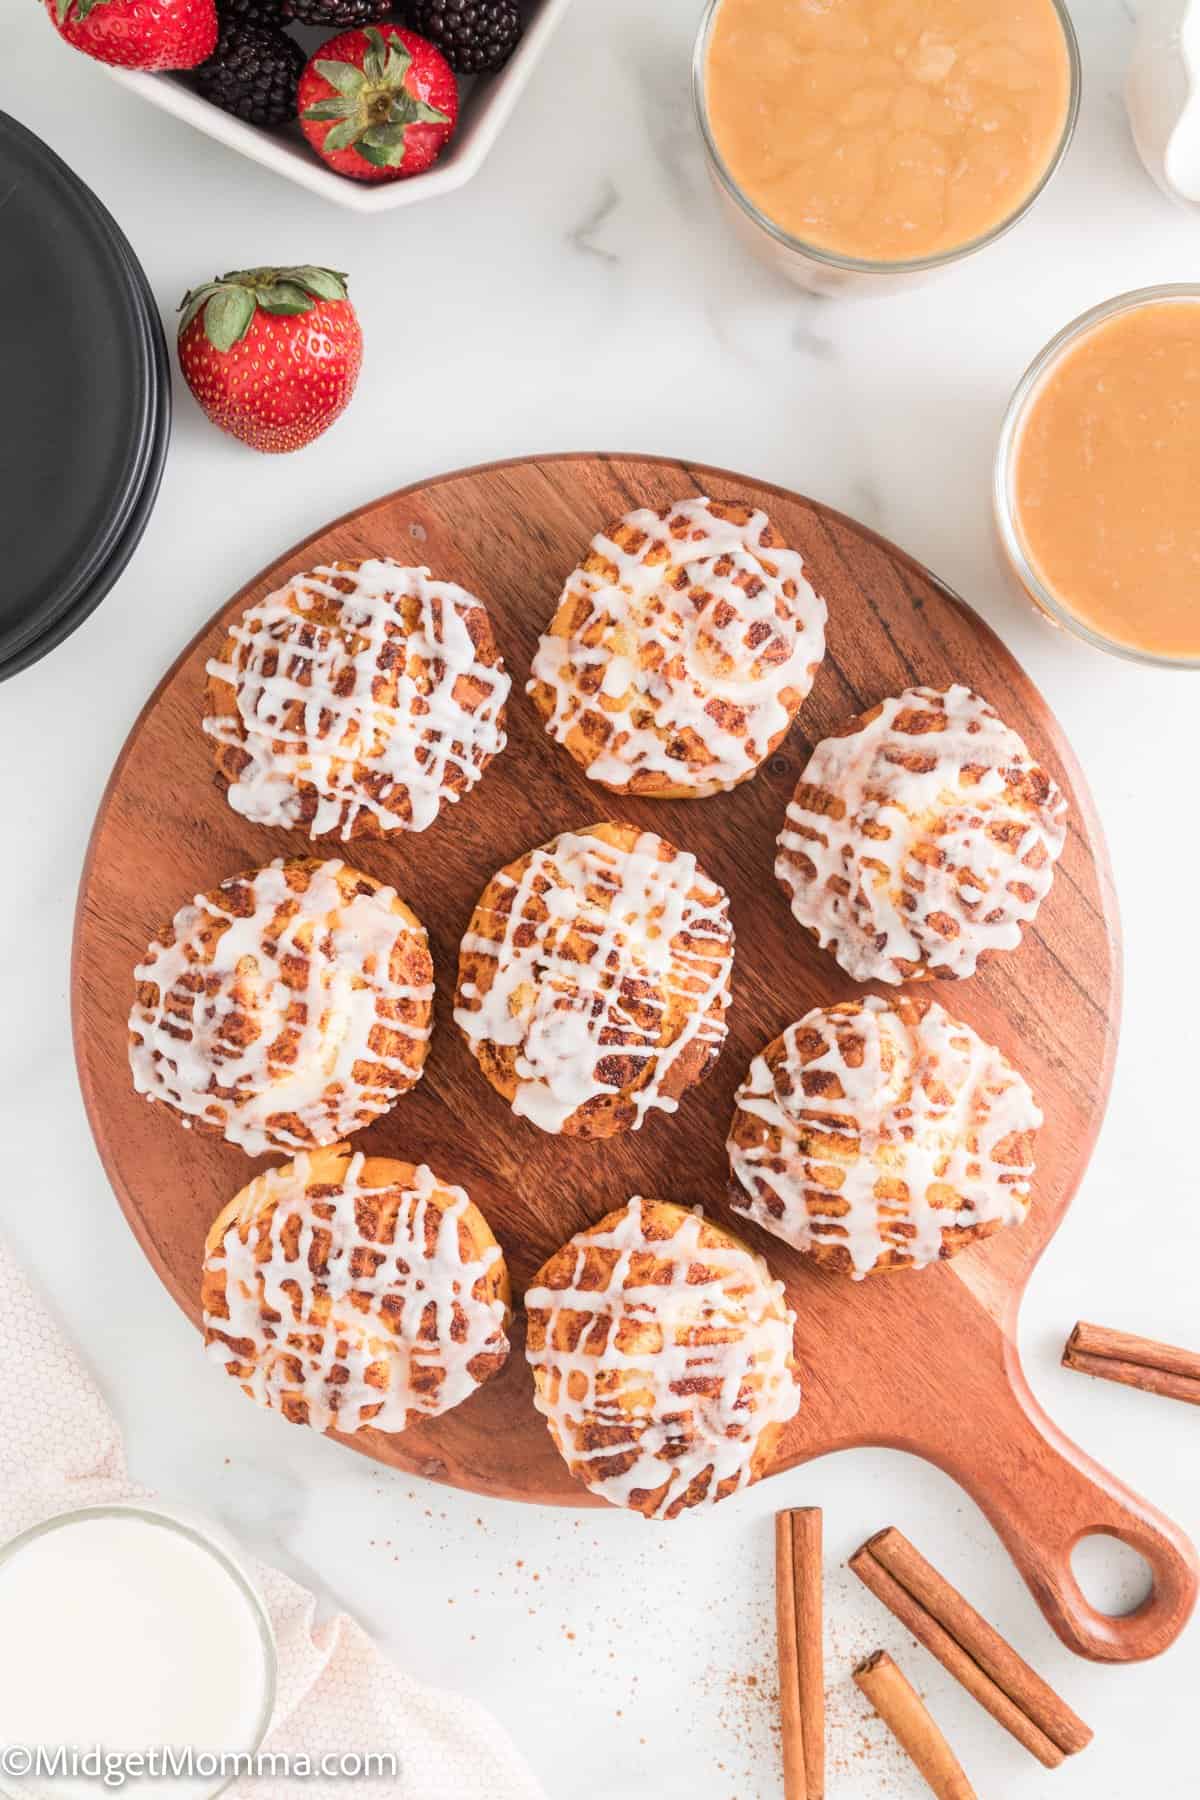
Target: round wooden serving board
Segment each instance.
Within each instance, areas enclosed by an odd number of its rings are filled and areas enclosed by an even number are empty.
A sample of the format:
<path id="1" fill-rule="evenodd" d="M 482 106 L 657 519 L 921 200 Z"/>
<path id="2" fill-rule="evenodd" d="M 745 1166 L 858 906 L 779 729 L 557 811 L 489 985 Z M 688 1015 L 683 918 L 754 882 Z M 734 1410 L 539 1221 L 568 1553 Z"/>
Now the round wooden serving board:
<path id="1" fill-rule="evenodd" d="M 380 555 L 423 564 L 485 597 L 514 683 L 507 748 L 475 791 L 424 834 L 352 848 L 349 858 L 396 887 L 428 926 L 437 968 L 436 1028 L 425 1079 L 365 1136 L 370 1151 L 424 1161 L 470 1190 L 502 1240 L 518 1294 L 549 1251 L 636 1192 L 697 1203 L 753 1240 L 790 1289 L 805 1402 L 782 1442 L 779 1470 L 836 1449 L 878 1443 L 920 1454 L 949 1472 L 989 1515 L 1058 1635 L 1080 1654 L 1119 1661 L 1157 1654 L 1180 1632 L 1195 1602 L 1198 1565 L 1187 1537 L 1063 1438 L 1034 1402 L 1018 1366 L 1014 1328 L 1022 1286 L 1080 1183 L 1105 1107 L 1117 1039 L 1120 979 L 1119 931 L 1104 843 L 1079 769 L 1046 703 L 989 628 L 929 573 L 863 527 L 793 493 L 717 470 L 654 458 L 578 455 L 497 464 L 442 477 L 373 502 L 287 552 L 226 605 L 162 680 L 131 732 L 101 805 L 80 890 L 73 972 L 75 1042 L 85 1102 L 104 1163 L 134 1232 L 169 1289 L 194 1322 L 205 1229 L 253 1170 L 241 1150 L 190 1132 L 133 1094 L 125 1049 L 133 970 L 153 934 L 194 893 L 272 857 L 312 854 L 309 839 L 242 823 L 224 801 L 200 727 L 205 669 L 229 619 L 295 572 L 333 559 Z M 808 1008 L 851 996 L 856 988 L 795 924 L 773 876 L 774 841 L 793 785 L 814 743 L 848 717 L 909 684 L 960 681 L 982 692 L 1050 768 L 1071 798 L 1070 834 L 1051 894 L 1021 946 L 964 983 L 938 983 L 938 998 L 1006 1051 L 1029 1079 L 1045 1113 L 1030 1220 L 943 1265 L 857 1283 L 828 1275 L 729 1213 L 724 1142 L 735 1089 L 755 1052 Z M 483 1080 L 451 1019 L 458 946 L 476 898 L 494 870 L 560 831 L 623 816 L 686 847 L 730 893 L 737 935 L 730 1037 L 716 1069 L 673 1115 L 652 1114 L 642 1131 L 594 1145 L 546 1135 L 514 1115 Z M 696 492 L 761 505 L 802 554 L 829 607 L 829 653 L 796 728 L 771 763 L 735 792 L 697 802 L 622 801 L 595 785 L 546 737 L 523 690 L 538 634 L 592 533 L 636 504 L 660 505 Z M 488 1494 L 543 1503 L 595 1504 L 561 1464 L 533 1402 L 518 1318 L 508 1370 L 455 1411 L 393 1437 L 366 1429 L 347 1443 L 396 1466 Z M 1150 1560 L 1155 1589 L 1138 1613 L 1110 1619 L 1089 1607 L 1070 1570 L 1072 1544 L 1094 1530 L 1121 1536 Z"/>

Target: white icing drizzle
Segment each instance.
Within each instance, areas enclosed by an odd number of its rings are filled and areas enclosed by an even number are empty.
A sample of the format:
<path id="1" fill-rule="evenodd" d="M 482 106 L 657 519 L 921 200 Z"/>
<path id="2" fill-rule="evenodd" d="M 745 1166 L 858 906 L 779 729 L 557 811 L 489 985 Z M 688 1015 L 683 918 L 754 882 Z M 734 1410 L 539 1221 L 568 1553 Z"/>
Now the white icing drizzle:
<path id="1" fill-rule="evenodd" d="M 258 1177 L 244 1192 L 242 1205 L 205 1261 L 205 1295 L 223 1294 L 224 1308 L 203 1312 L 208 1355 L 240 1380 L 246 1393 L 266 1408 L 294 1410 L 301 1401 L 314 1429 L 353 1432 L 366 1423 L 385 1432 L 403 1432 L 412 1415 L 437 1416 L 464 1401 L 508 1357 L 504 1302 L 488 1295 L 487 1280 L 502 1254 L 494 1243 L 478 1259 L 463 1260 L 459 1225 L 471 1202 L 464 1190 L 443 1183 L 424 1165 L 414 1168 L 411 1186 L 368 1186 L 363 1179 L 364 1157 L 310 1158 L 306 1155 Z M 495 1359 L 493 1367 L 471 1372 L 479 1357 Z M 434 1204 L 435 1193 L 450 1200 L 443 1208 Z"/>
<path id="2" fill-rule="evenodd" d="M 346 899 L 337 880 L 345 865 L 335 860 L 307 870 L 278 860 L 263 869 L 225 881 L 214 894 L 199 895 L 174 916 L 170 943 L 153 942 L 134 976 L 156 990 L 153 1000 L 137 997 L 130 1016 L 130 1060 L 136 1091 L 175 1110 L 184 1125 L 203 1120 L 254 1156 L 274 1146 L 290 1149 L 333 1143 L 384 1112 L 420 1078 L 429 1034 L 433 988 L 426 934 L 394 910 L 395 889 L 382 886 Z M 431 978 L 413 986 L 392 976 L 392 953 L 407 940 Z"/>
<path id="3" fill-rule="evenodd" d="M 1021 738 L 979 697 L 958 684 L 945 691 L 917 687 L 884 701 L 876 717 L 848 736 L 825 739 L 816 747 L 791 803 L 778 842 L 776 873 L 791 900 L 793 913 L 852 978 L 899 984 L 918 968 L 943 976 L 970 976 L 983 952 L 1016 947 L 1022 922 L 1032 920 L 1050 887 L 1066 837 L 1066 799 L 1048 774 L 1035 764 Z M 813 789 L 827 798 L 828 812 L 812 806 Z"/>
<path id="4" fill-rule="evenodd" d="M 755 1059 L 740 1090 L 728 1149 L 734 1174 L 749 1198 L 733 1208 L 802 1252 L 818 1245 L 845 1246 L 856 1279 L 867 1275 L 887 1252 L 896 1251 L 920 1268 L 954 1247 L 953 1232 L 979 1224 L 1019 1224 L 1028 1213 L 1033 1163 L 1019 1160 L 1021 1134 L 1036 1132 L 1043 1118 L 1026 1081 L 997 1050 L 933 1001 L 871 996 L 838 1007 L 813 1010 Z"/>
<path id="5" fill-rule="evenodd" d="M 228 631 L 234 647 L 228 660 L 209 660 L 207 674 L 235 689 L 237 716 L 219 713 L 204 719 L 205 732 L 248 759 L 228 787 L 228 802 L 243 818 L 285 829 L 303 823 L 305 802 L 316 807 L 308 827 L 311 836 L 336 832 L 347 840 L 367 815 L 382 832 L 427 829 L 444 800 L 457 801 L 506 743 L 501 721 L 511 682 L 497 654 L 492 662 L 481 660 L 467 621 L 484 612 L 483 603 L 456 584 L 433 580 L 427 568 L 408 568 L 386 559 L 368 559 L 355 566 L 324 566 L 296 578 L 253 606 Z M 336 627 L 316 622 L 309 614 L 330 601 L 339 609 Z"/>
<path id="6" fill-rule="evenodd" d="M 795 1316 L 763 1259 L 727 1237 L 718 1245 L 702 1243 L 703 1214 L 699 1208 L 683 1214 L 671 1238 L 646 1237 L 642 1209 L 655 1204 L 637 1197 L 599 1228 L 577 1234 L 540 1273 L 557 1284 L 532 1286 L 524 1297 L 532 1328 L 526 1356 L 535 1372 L 535 1400 L 572 1472 L 592 1490 L 615 1504 L 630 1506 L 662 1489 L 650 1516 L 675 1516 L 692 1482 L 708 1474 L 705 1490 L 685 1504 L 713 1504 L 723 1484 L 748 1485 L 755 1448 L 764 1431 L 792 1419 L 802 1399 L 792 1357 Z M 612 1253 L 612 1273 L 604 1289 L 583 1282 L 598 1253 Z M 574 1270 L 560 1286 L 555 1265 L 571 1255 Z M 565 1314 L 568 1337 L 574 1349 L 556 1341 Z M 698 1341 L 711 1332 L 717 1341 Z"/>
<path id="7" fill-rule="evenodd" d="M 685 1049 L 696 1042 L 718 1048 L 726 1036 L 725 1008 L 732 958 L 733 934 L 726 894 L 699 869 L 696 859 L 652 833 L 640 833 L 629 851 L 592 832 L 564 834 L 530 853 L 518 877 L 502 869 L 485 892 L 462 946 L 464 957 L 483 958 L 491 982 L 461 980 L 454 1018 L 475 1051 L 484 1042 L 517 1047 L 515 1112 L 549 1132 L 561 1132 L 573 1113 L 595 1097 L 627 1091 L 605 1079 L 605 1059 L 632 1058 L 639 1064 L 639 1084 L 630 1094 L 639 1128 L 649 1108 L 674 1112 L 679 1102 L 664 1091 L 665 1080 Z M 673 1036 L 663 1042 L 669 1008 L 680 1016 Z M 503 905 L 483 904 L 498 889 Z"/>
<path id="8" fill-rule="evenodd" d="M 612 728 L 603 747 L 589 738 L 588 776 L 601 783 L 624 789 L 636 772 L 666 777 L 671 785 L 701 789 L 729 787 L 749 776 L 792 722 L 824 654 L 825 603 L 809 584 L 799 552 L 761 541 L 770 528 L 765 512 L 754 510 L 745 522 L 721 517 L 710 500 L 697 497 L 658 511 L 643 508 L 627 514 L 614 529 L 631 538 L 632 548 L 601 532 L 592 540 L 591 553 L 605 561 L 604 573 L 579 567 L 568 580 L 558 606 L 570 621 L 568 636 L 542 635 L 527 690 L 548 710 L 547 731 L 564 744 L 588 714 Z M 582 601 L 586 615 L 574 622 Z"/>

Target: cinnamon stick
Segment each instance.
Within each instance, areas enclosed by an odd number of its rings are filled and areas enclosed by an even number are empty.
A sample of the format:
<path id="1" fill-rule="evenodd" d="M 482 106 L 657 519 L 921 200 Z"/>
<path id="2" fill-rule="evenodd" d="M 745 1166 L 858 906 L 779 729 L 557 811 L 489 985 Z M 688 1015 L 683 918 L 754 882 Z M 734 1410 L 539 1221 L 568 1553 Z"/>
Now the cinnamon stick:
<path id="1" fill-rule="evenodd" d="M 887 1653 L 880 1650 L 853 1670 L 856 1683 L 896 1737 L 938 1800 L 977 1800 L 977 1796 L 945 1738 L 922 1701 L 897 1665 Z"/>
<path id="2" fill-rule="evenodd" d="M 822 1591 L 822 1516 L 819 1508 L 800 1508 L 776 1514 L 776 1585 L 778 1658 L 785 1790 L 786 1800 L 823 1800 L 825 1790 L 824 1701 Z"/>
<path id="3" fill-rule="evenodd" d="M 1083 1749 L 1092 1740 L 1092 1731 L 947 1580 L 932 1567 L 898 1530 L 890 1527 L 871 1538 L 851 1557 L 849 1566 L 878 1597 L 981 1705 L 1048 1769 L 1059 1766 L 1066 1757 Z"/>
<path id="4" fill-rule="evenodd" d="M 1200 1406 L 1200 1354 L 1131 1334 L 1080 1321 L 1074 1327 L 1064 1349 L 1062 1361 L 1067 1368 Z"/>

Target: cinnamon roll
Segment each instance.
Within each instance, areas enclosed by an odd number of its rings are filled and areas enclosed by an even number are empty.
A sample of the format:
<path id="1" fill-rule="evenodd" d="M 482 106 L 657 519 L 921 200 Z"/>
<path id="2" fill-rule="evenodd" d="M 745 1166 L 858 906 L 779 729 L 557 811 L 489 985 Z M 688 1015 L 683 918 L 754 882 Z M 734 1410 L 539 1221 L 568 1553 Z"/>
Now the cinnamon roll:
<path id="1" fill-rule="evenodd" d="M 208 662 L 207 715 L 204 721 L 232 809 L 252 822 L 347 839 L 427 829 L 444 803 L 458 801 L 505 745 L 505 704 L 510 686 L 484 603 L 454 583 L 434 580 L 427 568 L 406 568 L 386 558 L 321 566 L 248 607 L 240 621 L 231 626 L 218 656 Z"/>
<path id="2" fill-rule="evenodd" d="M 431 1027 L 433 968 L 424 927 L 393 889 L 338 861 L 281 861 L 231 878 L 179 910 L 135 971 L 137 989 L 129 1024 L 129 1055 L 136 1090 L 174 1113 L 184 1126 L 219 1135 L 255 1156 L 273 1147 L 291 1150 L 332 1144 L 386 1112 L 421 1076 Z"/>
<path id="3" fill-rule="evenodd" d="M 306 1154 L 258 1176 L 222 1210 L 207 1235 L 201 1295 L 207 1351 L 259 1404 L 318 1430 L 401 1432 L 415 1416 L 435 1417 L 462 1403 L 503 1366 L 508 1356 L 509 1280 L 502 1253 L 486 1221 L 464 1190 L 441 1181 L 427 1166 L 361 1155 L 341 1145 Z"/>
<path id="4" fill-rule="evenodd" d="M 581 566 L 569 577 L 549 628 L 540 640 L 528 689 L 550 733 L 596 781 L 616 792 L 656 797 L 700 798 L 747 780 L 782 741 L 807 695 L 824 654 L 825 601 L 812 589 L 800 554 L 788 547 L 762 511 L 740 504 L 689 498 L 658 510 L 638 508 L 595 537 Z"/>
<path id="5" fill-rule="evenodd" d="M 724 1041 L 734 942 L 727 897 L 684 850 L 632 825 L 606 823 L 562 835 L 503 869 L 489 883 L 477 905 L 461 948 L 455 1018 L 487 1079 L 519 1115 L 548 1131 L 598 1139 L 640 1126 L 651 1108 L 674 1111 L 683 1092 L 706 1073 Z"/>
<path id="6" fill-rule="evenodd" d="M 651 1516 L 673 1519 L 686 1509 L 717 1502 L 760 1477 L 769 1463 L 783 1426 L 798 1410 L 801 1395 L 793 1350 L 794 1315 L 787 1308 L 783 1286 L 742 1242 L 695 1211 L 657 1200 L 637 1198 L 569 1241 L 540 1269 L 526 1295 L 527 1355 L 533 1371 L 536 1404 L 572 1474 L 604 1499 Z"/>
<path id="7" fill-rule="evenodd" d="M 898 984 L 909 980 L 971 976 L 982 954 L 1015 947 L 1049 890 L 1066 835 L 1067 801 L 1048 772 L 1034 761 L 1023 742 L 980 697 L 957 684 L 945 691 L 917 687 L 884 701 L 817 746 L 795 790 L 778 843 L 776 872 L 799 922 L 854 980 Z"/>
<path id="8" fill-rule="evenodd" d="M 868 997 L 808 1012 L 756 1057 L 738 1093 L 728 1147 L 732 1170 L 745 1195 L 733 1209 L 817 1261 L 856 1278 L 951 1257 L 970 1243 L 1023 1220 L 1029 1210 L 1036 1133 L 1043 1119 L 1027 1083 L 998 1050 L 926 996 Z"/>

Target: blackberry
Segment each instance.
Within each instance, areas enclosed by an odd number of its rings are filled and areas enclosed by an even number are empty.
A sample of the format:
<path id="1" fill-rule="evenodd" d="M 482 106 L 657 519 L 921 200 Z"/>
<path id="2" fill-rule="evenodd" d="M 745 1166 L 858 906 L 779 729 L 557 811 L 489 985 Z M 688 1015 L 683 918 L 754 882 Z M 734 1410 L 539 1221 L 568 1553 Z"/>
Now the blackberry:
<path id="1" fill-rule="evenodd" d="M 474 74 L 497 69 L 507 61 L 522 35 L 522 23 L 516 0 L 412 0 L 407 10 L 414 29 L 434 43 L 456 72 Z"/>
<path id="2" fill-rule="evenodd" d="M 195 85 L 202 96 L 228 112 L 254 125 L 275 126 L 295 120 L 297 112 L 297 88 L 307 58 L 300 46 L 278 29 L 261 25 L 222 22 L 214 54 L 195 71 Z"/>
<path id="3" fill-rule="evenodd" d="M 392 11 L 394 0 L 282 0 L 282 15 L 285 20 L 302 25 L 343 29 L 359 27 L 386 19 Z"/>
<path id="4" fill-rule="evenodd" d="M 280 14 L 281 0 L 218 0 L 217 9 L 220 24 L 252 25 L 277 29 L 281 21 Z"/>

